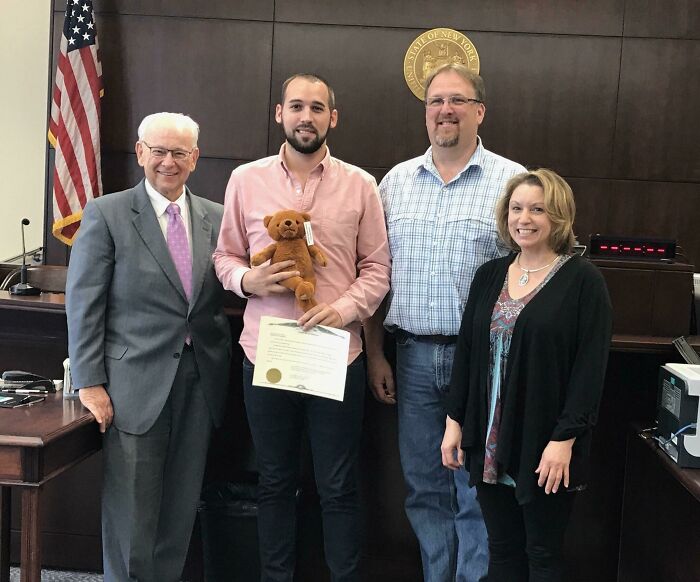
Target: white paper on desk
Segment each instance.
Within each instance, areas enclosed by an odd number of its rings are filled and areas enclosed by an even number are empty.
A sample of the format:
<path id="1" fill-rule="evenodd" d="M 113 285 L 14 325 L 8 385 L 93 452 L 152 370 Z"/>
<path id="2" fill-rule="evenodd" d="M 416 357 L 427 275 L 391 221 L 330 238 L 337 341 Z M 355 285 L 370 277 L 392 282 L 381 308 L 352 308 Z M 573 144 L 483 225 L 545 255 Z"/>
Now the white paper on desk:
<path id="1" fill-rule="evenodd" d="M 344 393 L 350 337 L 348 331 L 324 326 L 317 326 L 306 332 L 293 320 L 267 316 L 261 317 L 253 382 L 254 386 L 287 390 L 343 401 Z"/>

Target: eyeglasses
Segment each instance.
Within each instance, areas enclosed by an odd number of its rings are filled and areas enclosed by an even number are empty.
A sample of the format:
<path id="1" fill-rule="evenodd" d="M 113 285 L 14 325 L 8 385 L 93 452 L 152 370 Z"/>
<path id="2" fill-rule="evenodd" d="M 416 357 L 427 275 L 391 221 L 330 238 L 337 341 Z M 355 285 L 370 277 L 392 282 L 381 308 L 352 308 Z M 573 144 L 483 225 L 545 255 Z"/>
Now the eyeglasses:
<path id="1" fill-rule="evenodd" d="M 157 146 L 152 146 L 148 145 L 145 141 L 141 141 L 142 144 L 149 148 L 150 152 L 153 157 L 157 159 L 161 159 L 166 157 L 168 153 L 171 153 L 173 159 L 177 161 L 181 161 L 185 159 L 191 155 L 194 150 L 189 151 L 178 149 L 169 149 Z"/>
<path id="2" fill-rule="evenodd" d="M 469 103 L 476 103 L 478 104 L 483 103 L 481 100 L 473 98 L 468 98 L 461 95 L 452 95 L 447 98 L 439 97 L 435 97 L 427 98 L 424 102 L 426 107 L 433 109 L 442 108 L 446 101 L 451 107 L 461 107 L 465 106 Z"/>

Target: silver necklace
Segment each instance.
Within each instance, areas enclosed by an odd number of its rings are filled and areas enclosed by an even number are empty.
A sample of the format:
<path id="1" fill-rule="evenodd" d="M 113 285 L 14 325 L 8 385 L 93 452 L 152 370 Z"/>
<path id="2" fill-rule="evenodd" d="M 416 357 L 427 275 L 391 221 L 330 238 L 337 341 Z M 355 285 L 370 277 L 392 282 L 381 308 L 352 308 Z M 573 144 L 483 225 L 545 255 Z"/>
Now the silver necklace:
<path id="1" fill-rule="evenodd" d="M 521 266 L 520 262 L 520 258 L 521 254 L 519 253 L 517 257 L 517 265 L 523 272 L 518 281 L 519 286 L 524 286 L 528 284 L 529 280 L 529 274 L 537 272 L 545 269 L 553 265 L 559 258 L 560 258 L 558 254 L 553 261 L 548 264 L 536 269 L 527 269 Z"/>

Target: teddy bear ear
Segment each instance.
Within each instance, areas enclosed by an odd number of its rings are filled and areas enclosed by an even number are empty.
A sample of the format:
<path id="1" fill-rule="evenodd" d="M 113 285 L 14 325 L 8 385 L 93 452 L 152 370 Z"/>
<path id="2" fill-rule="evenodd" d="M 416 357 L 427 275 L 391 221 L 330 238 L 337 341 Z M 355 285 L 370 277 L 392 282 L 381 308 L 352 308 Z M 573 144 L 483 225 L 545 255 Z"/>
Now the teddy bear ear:
<path id="1" fill-rule="evenodd" d="M 311 218 L 310 214 L 306 213 L 301 213 L 301 215 L 304 219 L 305 221 L 310 222 Z"/>
<path id="2" fill-rule="evenodd" d="M 263 222 L 264 226 L 267 227 L 273 217 L 274 216 L 269 215 L 264 217 Z"/>

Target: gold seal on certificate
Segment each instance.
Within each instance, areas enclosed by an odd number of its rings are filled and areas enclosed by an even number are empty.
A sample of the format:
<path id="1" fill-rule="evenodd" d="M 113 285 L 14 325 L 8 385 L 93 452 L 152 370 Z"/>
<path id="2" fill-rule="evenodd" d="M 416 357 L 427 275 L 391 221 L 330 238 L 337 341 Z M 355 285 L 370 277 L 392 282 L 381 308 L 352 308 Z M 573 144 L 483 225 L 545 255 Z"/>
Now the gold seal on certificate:
<path id="1" fill-rule="evenodd" d="M 268 316 L 261 317 L 253 379 L 253 386 L 286 390 L 343 401 L 350 336 L 347 331 L 318 325 L 308 331 L 303 331 L 296 321 Z"/>
<path id="2" fill-rule="evenodd" d="M 431 72 L 439 66 L 450 63 L 457 63 L 465 65 L 472 71 L 478 74 L 480 69 L 480 63 L 477 51 L 470 39 L 460 32 L 446 28 L 436 28 L 423 33 L 412 42 L 406 53 L 404 60 L 404 76 L 407 84 L 416 97 L 423 101 L 425 92 L 425 83 Z"/>
<path id="3" fill-rule="evenodd" d="M 279 369 L 275 368 L 269 368 L 266 373 L 266 378 L 270 383 L 275 384 L 279 383 L 282 379 L 282 375 Z"/>

